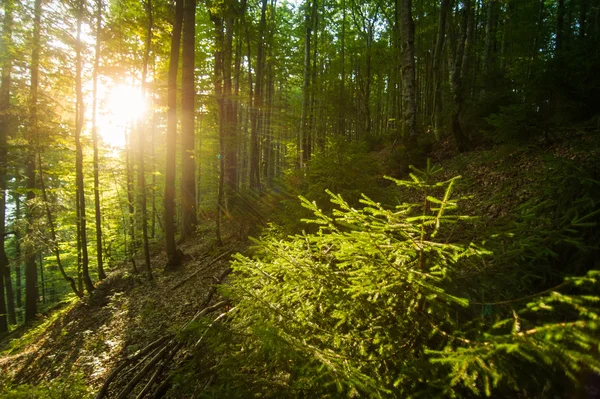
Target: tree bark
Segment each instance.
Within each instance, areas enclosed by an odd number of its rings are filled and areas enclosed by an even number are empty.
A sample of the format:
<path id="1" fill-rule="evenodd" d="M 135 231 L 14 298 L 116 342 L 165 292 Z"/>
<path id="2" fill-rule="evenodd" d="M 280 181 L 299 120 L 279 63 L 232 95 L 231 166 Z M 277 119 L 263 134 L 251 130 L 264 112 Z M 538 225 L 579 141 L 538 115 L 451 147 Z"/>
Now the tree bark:
<path id="1" fill-rule="evenodd" d="M 183 0 L 175 0 L 175 13 L 171 44 L 168 75 L 168 95 L 167 130 L 165 183 L 164 206 L 165 236 L 166 243 L 167 259 L 166 269 L 173 269 L 180 265 L 181 261 L 177 248 L 175 238 L 176 227 L 175 222 L 175 188 L 176 166 L 177 119 L 177 77 L 183 16 Z"/>
<path id="2" fill-rule="evenodd" d="M 93 77 L 92 137 L 93 145 L 93 163 L 94 185 L 95 224 L 96 236 L 97 263 L 98 277 L 101 281 L 106 278 L 106 274 L 103 265 L 102 236 L 101 209 L 100 201 L 99 178 L 98 143 L 98 137 L 96 121 L 97 117 L 97 86 L 99 65 L 101 50 L 102 9 L 103 5 L 101 0 L 96 0 L 97 11 L 96 18 L 96 42 Z"/>
<path id="3" fill-rule="evenodd" d="M 87 228 L 83 168 L 83 150 L 81 140 L 81 136 L 84 120 L 84 110 L 82 84 L 82 53 L 81 28 L 84 10 L 84 1 L 80 0 L 78 4 L 77 17 L 76 59 L 76 124 L 75 133 L 76 155 L 76 178 L 77 194 L 79 202 L 80 239 L 82 255 L 82 271 L 84 283 L 88 292 L 90 293 L 95 289 L 89 274 L 89 258 L 87 244 Z"/>
<path id="4" fill-rule="evenodd" d="M 310 158 L 310 145 L 309 147 L 311 130 L 310 121 L 310 90 L 311 78 L 310 74 L 311 56 L 311 37 L 312 33 L 311 12 L 311 0 L 306 0 L 304 7 L 305 7 L 305 29 L 304 52 L 303 83 L 303 97 L 299 144 L 300 160 L 299 164 L 302 169 L 306 163 Z"/>
<path id="5" fill-rule="evenodd" d="M 181 99 L 182 109 L 182 177 L 181 190 L 182 212 L 182 236 L 183 240 L 195 234 L 197 223 L 196 209 L 195 154 L 195 81 L 194 77 L 195 57 L 195 16 L 196 0 L 184 0 L 183 21 L 182 70 L 182 95 Z"/>
<path id="6" fill-rule="evenodd" d="M 453 108 L 451 118 L 451 130 L 459 151 L 463 152 L 467 150 L 469 146 L 468 138 L 464 132 L 461 123 L 462 110 L 464 105 L 464 91 L 462 75 L 463 57 L 468 35 L 468 27 L 471 5 L 470 0 L 463 0 L 461 28 L 461 32 L 457 44 L 457 48 L 455 53 L 451 60 L 452 67 L 451 70 L 451 87 L 453 102 Z"/>
<path id="7" fill-rule="evenodd" d="M 1 68 L 2 66 L 0 93 L 0 333 L 8 331 L 8 324 L 16 324 L 16 317 L 9 260 L 5 251 L 5 237 L 6 193 L 8 161 L 7 140 L 9 131 L 11 127 L 10 102 L 11 88 L 12 57 L 10 51 L 12 44 L 13 0 L 4 0 L 4 15 L 3 28 L 0 45 Z M 8 323 L 6 315 L 8 310 Z M 4 296 L 6 291 L 6 303 Z"/>
<path id="8" fill-rule="evenodd" d="M 433 125 L 436 138 L 440 138 L 440 131 L 442 123 L 442 108 L 441 93 L 442 71 L 442 58 L 446 32 L 447 13 L 451 6 L 451 0 L 442 0 L 440 11 L 437 36 L 434 53 L 433 68 L 434 87 L 433 114 Z"/>
<path id="9" fill-rule="evenodd" d="M 564 39 L 564 28 L 565 22 L 564 24 L 565 16 L 565 0 L 558 0 L 557 11 L 556 39 L 555 46 L 557 54 L 562 50 Z"/>
<path id="10" fill-rule="evenodd" d="M 412 0 L 400 0 L 400 5 L 399 14 L 401 34 L 402 74 L 403 122 L 402 127 L 402 138 L 408 145 L 412 146 L 416 145 L 416 101 L 414 43 L 414 33 L 415 29 L 412 14 Z"/>
<path id="11" fill-rule="evenodd" d="M 16 288 L 16 307 L 18 310 L 17 315 L 18 319 L 22 319 L 23 315 L 22 308 L 22 286 L 21 281 L 22 277 L 21 272 L 21 251 L 20 240 L 21 238 L 18 229 L 15 233 L 15 258 L 16 262 L 15 266 Z M 21 205 L 20 194 L 16 193 L 13 193 L 14 200 L 15 204 L 15 219 L 18 220 L 21 218 Z"/>
<path id="12" fill-rule="evenodd" d="M 38 120 L 37 113 L 38 97 L 39 75 L 39 63 L 41 47 L 40 39 L 41 21 L 41 15 L 42 11 L 41 0 L 35 0 L 34 7 L 33 41 L 32 44 L 32 56 L 30 70 L 31 81 L 30 90 L 30 116 L 28 134 L 28 144 L 26 174 L 27 180 L 27 235 L 31 234 L 35 217 L 33 209 L 33 202 L 35 198 L 36 181 L 35 164 L 35 148 L 37 147 L 38 131 Z M 26 290 L 25 321 L 30 322 L 36 317 L 37 311 L 37 274 L 35 249 L 27 245 L 25 257 L 25 288 Z"/>
<path id="13" fill-rule="evenodd" d="M 130 241 L 128 252 L 128 256 L 133 268 L 134 273 L 138 273 L 135 257 L 136 248 L 135 219 L 134 183 L 133 156 L 132 157 L 133 149 L 133 141 L 132 137 L 134 128 L 131 128 L 129 133 L 126 126 L 125 138 L 126 142 L 125 154 L 126 158 L 127 191 L 128 213 L 128 222 Z"/>
<path id="14" fill-rule="evenodd" d="M 140 117 L 137 124 L 138 134 L 138 192 L 141 214 L 143 248 L 146 272 L 149 280 L 153 279 L 151 267 L 149 246 L 148 233 L 148 223 L 145 172 L 144 150 L 145 138 L 145 117 Z M 146 0 L 145 4 L 147 20 L 147 25 L 145 47 L 142 70 L 142 96 L 145 100 L 146 88 L 146 82 L 148 66 L 148 62 L 151 48 L 153 23 L 152 6 L 152 0 Z"/>
<path id="15" fill-rule="evenodd" d="M 263 113 L 264 97 L 263 93 L 264 85 L 264 47 L 266 24 L 266 16 L 267 0 L 261 0 L 261 15 L 259 25 L 257 49 L 256 74 L 256 79 L 254 95 L 254 102 L 251 134 L 250 147 L 250 188 L 257 191 L 261 189 L 260 172 L 260 133 L 263 122 Z"/>

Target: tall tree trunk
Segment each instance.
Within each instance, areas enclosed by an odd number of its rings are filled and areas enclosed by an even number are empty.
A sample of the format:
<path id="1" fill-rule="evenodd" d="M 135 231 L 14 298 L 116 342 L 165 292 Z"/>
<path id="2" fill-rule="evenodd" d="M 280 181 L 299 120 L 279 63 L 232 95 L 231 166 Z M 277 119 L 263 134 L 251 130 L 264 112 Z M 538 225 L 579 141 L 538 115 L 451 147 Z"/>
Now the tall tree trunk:
<path id="1" fill-rule="evenodd" d="M 303 168 L 306 163 L 310 158 L 310 145 L 309 147 L 311 130 L 310 121 L 310 88 L 311 78 L 310 74 L 311 56 L 311 37 L 312 33 L 311 12 L 311 0 L 306 0 L 304 5 L 305 9 L 305 29 L 304 52 L 303 88 L 303 98 L 301 118 L 300 136 L 299 140 L 300 162 L 300 167 Z"/>
<path id="2" fill-rule="evenodd" d="M 487 5 L 485 48 L 484 50 L 483 69 L 484 75 L 489 72 L 490 65 L 492 61 L 492 57 L 494 52 L 494 46 L 496 34 L 496 30 L 497 18 L 496 16 L 497 0 L 489 0 Z"/>
<path id="3" fill-rule="evenodd" d="M 195 81 L 194 77 L 195 57 L 195 18 L 196 0 L 184 0 L 182 63 L 182 122 L 182 181 L 181 186 L 182 214 L 182 238 L 185 239 L 194 234 L 197 225 L 196 208 L 195 149 Z"/>
<path id="4" fill-rule="evenodd" d="M 339 117 L 339 133 L 344 137 L 346 128 L 345 123 L 345 117 L 346 113 L 345 106 L 345 82 L 346 78 L 345 61 L 345 43 L 346 9 L 346 0 L 342 0 L 342 23 L 341 38 L 340 61 L 341 67 L 340 84 L 340 88 Z"/>
<path id="5" fill-rule="evenodd" d="M 563 46 L 564 38 L 565 4 L 565 0 L 558 0 L 557 11 L 556 41 L 555 44 L 556 52 L 559 53 Z"/>
<path id="6" fill-rule="evenodd" d="M 226 208 L 231 208 L 234 204 L 235 195 L 237 191 L 236 177 L 237 173 L 236 168 L 237 163 L 236 154 L 237 140 L 236 136 L 237 128 L 237 120 L 234 107 L 232 87 L 233 38 L 234 28 L 234 18 L 230 16 L 225 20 L 226 33 L 225 38 L 223 60 L 223 80 L 224 102 L 225 113 L 224 115 L 225 137 L 226 139 L 224 156 L 225 166 L 225 172 Z"/>
<path id="7" fill-rule="evenodd" d="M 414 47 L 414 33 L 415 29 L 412 14 L 412 0 L 400 0 L 399 16 L 401 33 L 402 73 L 403 122 L 402 127 L 402 136 L 404 141 L 413 147 L 416 143 L 416 103 L 415 70 Z"/>
<path id="8" fill-rule="evenodd" d="M 83 170 L 83 150 L 81 140 L 81 136 L 84 120 L 84 110 L 82 84 L 82 53 L 81 28 L 84 10 L 84 1 L 80 0 L 78 4 L 77 17 L 76 59 L 76 126 L 75 133 L 76 155 L 76 177 L 77 195 L 79 199 L 80 240 L 82 255 L 82 271 L 84 283 L 88 292 L 91 293 L 94 288 L 92 281 L 89 274 L 89 258 L 87 244 L 87 222 L 86 217 L 85 192 Z"/>
<path id="9" fill-rule="evenodd" d="M 38 131 L 38 119 L 37 115 L 38 97 L 39 75 L 39 64 L 41 45 L 40 41 L 41 19 L 42 8 L 41 4 L 41 0 L 35 0 L 34 7 L 34 17 L 32 51 L 32 56 L 30 70 L 31 81 L 30 92 L 30 125 L 28 131 L 28 143 L 26 172 L 27 182 L 27 235 L 32 234 L 32 228 L 35 218 L 33 204 L 35 197 L 36 182 L 35 163 L 35 148 L 37 147 Z M 31 245 L 26 246 L 25 263 L 26 296 L 25 317 L 25 321 L 29 322 L 33 320 L 37 313 L 37 274 L 35 250 Z"/>
<path id="10" fill-rule="evenodd" d="M 176 268 L 181 262 L 177 248 L 175 238 L 176 227 L 175 222 L 175 194 L 176 160 L 177 124 L 177 77 L 183 16 L 183 0 L 175 0 L 175 16 L 171 40 L 171 44 L 168 75 L 168 102 L 167 125 L 166 161 L 165 184 L 164 207 L 165 233 L 167 257 L 167 263 L 166 268 L 171 269 Z"/>
<path id="11" fill-rule="evenodd" d="M 21 257 L 21 249 L 20 240 L 21 238 L 18 229 L 15 233 L 15 267 L 16 275 L 15 273 L 16 281 L 16 306 L 18 310 L 17 315 L 18 319 L 22 319 L 23 315 L 22 308 L 22 281 L 21 268 L 22 264 Z M 13 193 L 13 196 L 15 204 L 15 219 L 18 220 L 22 217 L 21 212 L 21 205 L 20 194 L 16 193 Z"/>
<path id="12" fill-rule="evenodd" d="M 94 195 L 96 242 L 98 278 L 102 281 L 106 276 L 103 265 L 101 209 L 100 201 L 99 178 L 98 147 L 98 137 L 96 121 L 97 113 L 97 86 L 99 65 L 101 50 L 102 6 L 103 8 L 102 0 L 96 0 L 97 11 L 96 18 L 96 43 L 94 63 L 93 80 L 92 132 L 93 152 Z"/>
<path id="13" fill-rule="evenodd" d="M 251 134 L 250 157 L 250 187 L 255 190 L 260 190 L 261 186 L 260 175 L 260 133 L 263 122 L 263 113 L 264 97 L 263 93 L 264 85 L 264 48 L 266 25 L 266 16 L 267 0 L 261 0 L 261 16 L 259 24 L 259 34 L 257 48 L 256 77 L 255 91 L 253 113 L 253 120 Z"/>
<path id="14" fill-rule="evenodd" d="M 138 138 L 138 192 L 141 212 L 142 236 L 146 272 L 149 280 L 153 279 L 151 267 L 149 246 L 148 237 L 148 223 L 145 172 L 144 151 L 146 123 L 144 118 L 139 118 L 137 126 L 139 135 Z M 145 49 L 143 60 L 142 75 L 142 96 L 145 101 L 146 89 L 146 82 L 148 66 L 148 62 L 151 48 L 153 23 L 152 6 L 152 0 L 146 0 L 145 4 L 147 20 L 147 25 Z"/>
<path id="15" fill-rule="evenodd" d="M 128 212 L 128 222 L 130 241 L 128 251 L 128 255 L 134 272 L 137 273 L 137 267 L 135 259 L 136 246 L 135 223 L 135 211 L 133 165 L 132 153 L 133 141 L 132 137 L 134 129 L 129 129 L 132 131 L 127 133 L 127 125 L 126 127 L 125 137 L 126 143 L 126 150 L 125 148 L 126 162 L 127 192 Z"/>
<path id="16" fill-rule="evenodd" d="M 5 237 L 6 193 L 8 160 L 7 141 L 9 131 L 11 127 L 10 107 L 12 60 L 10 50 L 12 46 L 13 0 L 4 0 L 4 15 L 3 28 L 0 45 L 0 64 L 2 68 L 0 92 L 0 274 L 0 333 L 6 332 L 8 328 L 6 315 L 8 310 L 8 323 L 16 325 L 16 318 L 9 261 L 5 251 Z M 4 296 L 6 290 L 6 303 Z"/>
<path id="17" fill-rule="evenodd" d="M 468 27 L 471 5 L 470 0 L 463 0 L 461 28 L 461 32 L 457 44 L 457 48 L 451 60 L 451 87 L 453 102 L 453 108 L 451 118 L 451 130 L 459 151 L 462 152 L 467 150 L 469 145 L 468 139 L 463 130 L 461 123 L 462 111 L 464 103 L 464 94 L 463 79 L 461 78 L 463 57 L 468 35 Z"/>
<path id="18" fill-rule="evenodd" d="M 223 79 L 224 67 L 223 52 L 224 42 L 223 19 L 220 15 L 211 14 L 210 18 L 213 22 L 215 27 L 215 42 L 214 65 L 214 88 L 219 110 L 219 146 L 221 155 L 219 158 L 219 176 L 217 200 L 216 238 L 220 246 L 222 243 L 221 229 L 222 217 L 224 211 L 225 183 L 224 185 L 225 175 L 225 155 L 226 151 L 225 136 L 225 112 L 223 90 Z"/>
<path id="19" fill-rule="evenodd" d="M 451 0 L 442 0 L 440 11 L 437 36 L 434 52 L 433 69 L 434 88 L 433 101 L 433 125 L 436 138 L 440 138 L 440 131 L 442 123 L 442 110 L 441 87 L 441 82 L 443 77 L 442 72 L 442 58 L 446 32 L 447 13 L 451 6 Z"/>

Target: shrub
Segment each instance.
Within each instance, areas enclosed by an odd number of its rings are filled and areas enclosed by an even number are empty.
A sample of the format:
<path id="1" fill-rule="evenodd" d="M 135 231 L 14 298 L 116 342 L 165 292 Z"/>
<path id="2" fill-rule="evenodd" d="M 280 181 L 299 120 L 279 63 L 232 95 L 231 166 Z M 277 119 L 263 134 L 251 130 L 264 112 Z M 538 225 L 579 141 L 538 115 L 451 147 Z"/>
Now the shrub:
<path id="1" fill-rule="evenodd" d="M 454 283 L 453 278 L 466 272 L 475 274 L 492 259 L 489 251 L 472 243 L 453 240 L 453 229 L 457 223 L 468 223 L 471 218 L 457 213 L 458 204 L 451 194 L 456 178 L 437 183 L 433 178 L 441 169 L 429 166 L 423 171 L 413 168 L 412 181 L 391 180 L 398 185 L 421 193 L 420 201 L 389 209 L 363 195 L 361 208 L 354 208 L 339 195 L 329 194 L 336 207 L 331 217 L 304 198 L 301 203 L 316 216 L 305 222 L 318 226 L 316 233 L 285 237 L 273 229 L 257 240 L 253 258 L 237 254 L 233 266 L 235 274 L 228 290 L 237 306 L 230 323 L 238 338 L 229 358 L 229 366 L 244 359 L 244 380 L 256 382 L 270 377 L 288 388 L 269 392 L 274 397 L 290 396 L 363 395 L 379 397 L 491 395 L 493 389 L 503 390 L 532 388 L 534 392 L 542 392 L 547 381 L 539 376 L 559 370 L 575 380 L 580 369 L 600 370 L 600 362 L 591 351 L 598 346 L 598 297 L 594 292 L 600 282 L 600 274 L 594 270 L 582 277 L 568 278 L 557 287 L 541 293 L 511 300 L 474 303 L 462 294 L 463 287 Z M 508 304 L 512 310 L 487 317 L 481 309 Z"/>

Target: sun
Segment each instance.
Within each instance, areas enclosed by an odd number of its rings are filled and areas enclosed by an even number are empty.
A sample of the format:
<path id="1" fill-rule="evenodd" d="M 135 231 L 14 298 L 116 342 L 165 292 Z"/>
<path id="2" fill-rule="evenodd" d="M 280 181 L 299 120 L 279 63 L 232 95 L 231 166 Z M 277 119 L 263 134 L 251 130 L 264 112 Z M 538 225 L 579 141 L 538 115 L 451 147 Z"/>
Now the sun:
<path id="1" fill-rule="evenodd" d="M 111 87 L 105 87 L 103 99 L 100 103 L 100 108 L 98 114 L 98 131 L 100 136 L 105 143 L 115 147 L 123 148 L 126 145 L 125 139 L 126 129 L 130 134 L 134 121 L 144 114 L 147 108 L 145 99 L 140 88 L 134 86 L 123 84 L 118 84 Z"/>

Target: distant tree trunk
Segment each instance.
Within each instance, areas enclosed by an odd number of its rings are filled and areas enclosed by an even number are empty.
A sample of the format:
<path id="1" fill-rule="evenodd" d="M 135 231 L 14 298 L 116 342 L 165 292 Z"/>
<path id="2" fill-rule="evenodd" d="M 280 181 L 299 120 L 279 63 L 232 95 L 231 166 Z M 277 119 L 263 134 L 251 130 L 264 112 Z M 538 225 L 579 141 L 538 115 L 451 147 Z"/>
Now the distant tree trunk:
<path id="1" fill-rule="evenodd" d="M 340 59 L 341 67 L 340 84 L 340 88 L 339 119 L 339 131 L 341 135 L 345 135 L 346 126 L 345 125 L 345 117 L 346 113 L 345 106 L 345 82 L 346 78 L 345 61 L 345 41 L 346 11 L 346 0 L 342 0 L 342 21 L 341 40 Z"/>
<path id="2" fill-rule="evenodd" d="M 467 137 L 463 130 L 461 123 L 462 111 L 464 103 L 464 94 L 463 79 L 461 78 L 463 57 L 468 35 L 468 27 L 471 5 L 469 0 L 463 0 L 461 28 L 461 33 L 458 39 L 457 48 L 451 60 L 452 67 L 451 70 L 451 88 L 453 100 L 453 108 L 451 118 L 451 130 L 459 151 L 462 152 L 467 150 L 469 145 Z"/>
<path id="3" fill-rule="evenodd" d="M 411 146 L 416 144 L 416 101 L 414 43 L 414 33 L 415 29 L 412 14 L 412 0 L 399 0 L 400 4 L 399 14 L 401 34 L 402 72 L 402 85 L 403 113 L 402 136 L 404 141 Z"/>
<path id="4" fill-rule="evenodd" d="M 256 75 L 252 124 L 250 147 L 250 187 L 254 190 L 260 190 L 261 186 L 260 177 L 260 132 L 262 128 L 263 120 L 263 113 L 264 97 L 263 93 L 264 83 L 264 46 L 266 26 L 266 16 L 267 0 L 261 0 L 261 15 L 259 25 L 259 34 L 257 48 Z"/>
<path id="5" fill-rule="evenodd" d="M 486 28 L 485 39 L 485 44 L 483 64 L 483 70 L 484 74 L 489 72 L 490 65 L 494 48 L 494 44 L 496 35 L 496 24 L 497 20 L 496 15 L 496 8 L 497 0 L 490 0 L 487 4 Z"/>
<path id="6" fill-rule="evenodd" d="M 167 127 L 166 160 L 165 184 L 164 207 L 165 235 L 166 242 L 167 260 L 166 269 L 173 269 L 180 265 L 181 261 L 177 248 L 175 238 L 176 227 L 175 222 L 175 194 L 176 160 L 177 124 L 177 77 L 183 16 L 183 0 L 175 0 L 175 16 L 171 40 L 171 44 L 168 75 L 168 98 Z"/>
<path id="7" fill-rule="evenodd" d="M 194 71 L 195 63 L 195 16 L 196 0 L 184 0 L 183 21 L 182 71 L 182 95 L 181 99 L 182 115 L 182 173 L 181 194 L 183 219 L 182 224 L 182 239 L 186 239 L 195 233 L 197 222 L 196 212 L 195 145 L 195 75 Z"/>
<path id="8" fill-rule="evenodd" d="M 40 279 L 41 293 L 40 293 L 42 300 L 42 304 L 46 304 L 45 282 L 44 270 L 43 265 L 43 256 L 41 251 L 39 252 L 38 253 L 39 262 L 40 274 Z"/>
<path id="9" fill-rule="evenodd" d="M 8 331 L 8 327 L 6 315 L 8 309 L 8 323 L 16 325 L 16 318 L 9 261 L 5 251 L 5 237 L 6 193 L 8 160 L 7 141 L 9 130 L 11 126 L 10 105 L 12 58 L 9 50 L 12 45 L 13 0 L 4 0 L 4 15 L 3 28 L 0 45 L 0 65 L 2 69 L 0 92 L 0 273 L 0 333 Z M 6 303 L 4 296 L 6 290 Z"/>
<path id="10" fill-rule="evenodd" d="M 225 20 L 225 34 L 223 58 L 223 101 L 224 113 L 221 114 L 221 122 L 224 127 L 224 132 L 225 146 L 222 151 L 224 162 L 225 207 L 228 209 L 234 205 L 234 201 L 237 190 L 236 177 L 237 173 L 236 169 L 237 161 L 236 157 L 237 143 L 236 132 L 237 134 L 237 119 L 233 102 L 232 81 L 233 43 L 234 19 L 230 14 Z M 234 11 L 230 10 L 231 14 Z"/>
<path id="11" fill-rule="evenodd" d="M 564 24 L 565 16 L 565 0 L 558 0 L 557 11 L 557 15 L 556 38 L 555 47 L 557 53 L 561 51 L 563 45 L 564 39 L 564 28 L 565 22 Z"/>
<path id="12" fill-rule="evenodd" d="M 446 30 L 447 13 L 451 5 L 451 0 L 442 0 L 440 11 L 437 36 L 434 53 L 433 68 L 434 90 L 433 119 L 433 125 L 436 138 L 440 138 L 440 131 L 442 123 L 442 110 L 441 87 L 441 82 L 443 77 L 442 72 L 442 59 Z"/>
<path id="13" fill-rule="evenodd" d="M 98 150 L 98 138 L 96 121 L 97 113 L 97 85 L 101 46 L 102 10 L 103 5 L 101 0 L 96 0 L 97 11 L 96 20 L 96 43 L 94 63 L 93 80 L 92 134 L 93 148 L 93 158 L 94 190 L 95 220 L 97 259 L 98 279 L 103 280 L 106 276 L 103 265 L 101 209 L 100 202 L 99 177 Z"/>
<path id="14" fill-rule="evenodd" d="M 22 285 L 21 278 L 22 280 L 21 271 L 21 249 L 20 240 L 21 238 L 18 229 L 15 233 L 15 258 L 16 262 L 15 267 L 16 275 L 15 273 L 16 281 L 16 308 L 19 308 L 18 314 L 18 318 L 22 319 L 23 316 L 22 311 Z M 22 216 L 21 211 L 21 207 L 20 194 L 16 193 L 13 193 L 13 196 L 15 204 L 15 219 L 19 221 Z"/>
<path id="15" fill-rule="evenodd" d="M 56 234 L 54 222 L 51 211 L 44 180 L 42 160 L 41 154 L 38 151 L 38 163 L 40 178 L 40 186 L 45 207 L 48 225 L 50 230 L 50 234 L 52 249 L 54 253 L 59 270 L 64 279 L 68 282 L 72 290 L 77 296 L 82 297 L 83 293 L 78 290 L 75 279 L 67 275 L 62 262 L 57 234 Z"/>
<path id="16" fill-rule="evenodd" d="M 34 16 L 32 50 L 32 56 L 30 68 L 30 103 L 29 118 L 30 116 L 29 130 L 27 135 L 28 143 L 26 172 L 27 182 L 27 235 L 31 234 L 35 216 L 33 209 L 33 202 L 35 198 L 36 181 L 35 164 L 35 148 L 37 147 L 38 129 L 37 107 L 38 103 L 39 71 L 40 48 L 41 12 L 42 14 L 41 0 L 35 0 L 34 7 Z M 25 321 L 29 322 L 33 320 L 37 313 L 37 272 L 35 254 L 35 249 L 29 244 L 26 249 L 25 260 L 25 282 L 26 294 Z"/>
<path id="17" fill-rule="evenodd" d="M 225 177 L 225 155 L 226 151 L 225 136 L 225 112 L 223 90 L 223 76 L 224 68 L 223 51 L 224 43 L 223 20 L 221 16 L 211 13 L 210 17 L 214 24 L 215 28 L 215 42 L 214 65 L 214 88 L 219 110 L 219 147 L 221 156 L 219 158 L 219 177 L 217 199 L 216 232 L 216 237 L 220 246 L 222 244 L 221 227 L 222 219 L 222 215 L 224 211 L 224 191 L 225 187 L 224 183 Z"/>
<path id="18" fill-rule="evenodd" d="M 299 145 L 300 157 L 300 167 L 303 168 L 306 163 L 310 158 L 310 136 L 311 132 L 310 119 L 310 88 L 311 78 L 310 74 L 311 56 L 311 37 L 312 33 L 311 12 L 311 4 L 310 0 L 305 0 L 305 29 L 304 52 L 303 88 L 303 97 Z"/>
<path id="19" fill-rule="evenodd" d="M 142 235 L 145 264 L 146 272 L 149 280 L 153 279 L 151 267 L 149 246 L 148 237 L 148 226 L 147 203 L 146 193 L 144 153 L 145 135 L 145 118 L 139 118 L 137 126 L 139 135 L 138 140 L 138 192 L 141 211 Z M 142 77 L 142 95 L 145 100 L 146 88 L 146 82 L 149 56 L 151 48 L 153 23 L 152 6 L 152 0 L 146 0 L 145 4 L 146 8 L 147 24 L 145 50 L 143 58 Z"/>
<path id="20" fill-rule="evenodd" d="M 130 241 L 128 253 L 129 259 L 132 264 L 133 272 L 138 273 L 135 257 L 136 247 L 135 224 L 134 188 L 133 165 L 132 152 L 133 142 L 132 137 L 134 128 L 130 129 L 132 133 L 128 133 L 126 128 L 126 147 L 125 151 L 126 155 L 127 194 L 128 210 L 128 222 Z"/>
<path id="21" fill-rule="evenodd" d="M 578 21 L 579 27 L 578 35 L 580 40 L 584 39 L 586 35 L 587 29 L 587 19 L 588 5 L 588 0 L 580 0 L 579 9 L 579 17 Z"/>
<path id="22" fill-rule="evenodd" d="M 81 136 L 84 120 L 84 112 L 82 82 L 82 53 L 81 28 L 84 10 L 84 1 L 80 0 L 78 4 L 77 17 L 76 57 L 76 126 L 75 133 L 76 155 L 76 177 L 77 195 L 79 199 L 80 240 L 82 253 L 82 271 L 84 283 L 88 292 L 90 293 L 95 289 L 89 274 L 89 260 L 87 244 L 87 227 L 85 199 L 85 191 L 83 171 L 83 150 L 81 140 Z"/>

